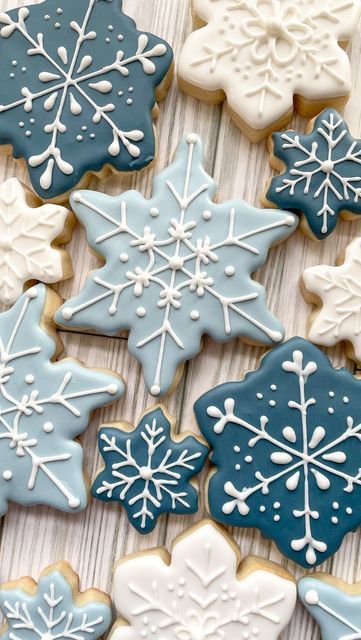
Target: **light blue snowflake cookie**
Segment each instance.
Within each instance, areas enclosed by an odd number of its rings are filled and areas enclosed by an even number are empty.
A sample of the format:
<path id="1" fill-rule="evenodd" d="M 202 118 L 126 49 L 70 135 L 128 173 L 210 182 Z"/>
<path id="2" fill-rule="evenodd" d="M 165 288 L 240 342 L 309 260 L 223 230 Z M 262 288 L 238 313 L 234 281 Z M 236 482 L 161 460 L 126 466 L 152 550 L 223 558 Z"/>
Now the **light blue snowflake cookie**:
<path id="1" fill-rule="evenodd" d="M 113 336 L 125 329 L 130 329 L 128 345 L 131 352 L 143 365 L 147 386 L 153 395 L 164 394 L 171 388 L 178 367 L 199 352 L 203 333 L 223 343 L 239 335 L 255 343 L 268 344 L 280 342 L 284 334 L 281 324 L 267 309 L 264 288 L 250 277 L 264 263 L 270 246 L 289 236 L 297 226 L 296 217 L 284 211 L 256 209 L 237 199 L 218 205 L 212 201 L 216 190 L 215 183 L 205 171 L 202 144 L 197 135 L 189 134 L 181 143 L 174 163 L 155 178 L 153 197 L 148 200 L 134 190 L 114 198 L 91 190 L 72 194 L 71 203 L 77 217 L 86 228 L 88 241 L 91 247 L 105 258 L 105 265 L 90 274 L 80 294 L 66 303 L 57 313 L 57 322 L 67 327 L 92 328 Z"/>
<path id="2" fill-rule="evenodd" d="M 272 134 L 273 141 L 271 163 L 276 169 L 280 170 L 280 164 L 285 167 L 284 171 L 272 179 L 263 201 L 267 205 L 272 204 L 278 207 L 305 214 L 301 225 L 307 233 L 318 239 L 324 239 L 335 229 L 339 216 L 347 220 L 361 214 L 361 141 L 352 137 L 342 116 L 333 109 L 326 109 L 310 124 L 308 132 L 304 135 L 299 135 L 295 130 Z"/>
<path id="3" fill-rule="evenodd" d="M 23 578 L 17 581 L 3 585 L 0 589 L 0 608 L 5 620 L 5 626 L 0 635 L 1 640 L 95 640 L 104 634 L 110 625 L 112 617 L 110 598 L 103 592 L 93 589 L 80 593 L 78 577 L 67 563 L 60 562 L 51 566 L 42 573 L 38 585 L 30 578 Z"/>
<path id="4" fill-rule="evenodd" d="M 329 575 L 317 573 L 299 580 L 298 589 L 300 599 L 313 617 L 320 626 L 322 636 L 322 640 L 359 640 L 361 636 L 361 596 L 360 583 L 352 585 L 344 582 Z"/>
<path id="5" fill-rule="evenodd" d="M 151 34 L 138 31 L 133 20 L 122 12 L 122 0 L 46 0 L 40 3 L 0 13 L 0 144 L 11 144 L 15 158 L 25 158 L 34 190 L 44 199 L 52 199 L 63 196 L 93 172 L 98 172 L 106 165 L 120 172 L 140 170 L 154 159 L 155 147 L 152 113 L 155 101 L 164 97 L 168 75 L 174 54 L 167 43 Z"/>
<path id="6" fill-rule="evenodd" d="M 274 540 L 282 553 L 299 564 L 309 568 L 320 564 L 338 550 L 346 533 L 355 530 L 361 522 L 361 407 L 360 402 L 361 382 L 345 369 L 335 370 L 326 356 L 316 347 L 302 338 L 294 338 L 268 353 L 264 358 L 258 371 L 247 374 L 243 381 L 223 384 L 202 396 L 195 404 L 195 411 L 201 431 L 213 450 L 212 462 L 216 466 L 209 475 L 208 500 L 211 515 L 228 526 L 257 527 L 268 537 Z"/>
<path id="7" fill-rule="evenodd" d="M 92 496 L 105 501 L 117 501 L 124 505 L 131 523 L 138 532 L 144 534 L 150 533 L 156 526 L 158 517 L 164 513 L 181 514 L 188 515 L 196 512 L 198 508 L 198 487 L 192 480 L 194 476 L 201 472 L 209 452 L 208 447 L 204 441 L 187 431 L 176 436 L 172 422 L 162 406 L 158 405 L 149 410 L 144 414 L 136 428 L 124 423 L 104 426 L 99 432 L 98 441 L 99 448 L 105 463 L 105 468 L 99 473 L 92 487 Z"/>
<path id="8" fill-rule="evenodd" d="M 87 492 L 83 475 L 83 453 L 81 445 L 73 440 L 88 426 L 90 412 L 115 400 L 122 395 L 124 388 L 122 380 L 117 376 L 101 370 L 88 369 L 73 359 L 64 359 L 55 363 L 57 348 L 52 321 L 49 315 L 58 304 L 58 296 L 43 285 L 38 285 L 24 293 L 10 311 L 0 314 L 0 516 L 6 513 L 9 500 L 24 505 L 45 504 L 64 511 L 76 512 L 85 508 L 87 503 Z"/>

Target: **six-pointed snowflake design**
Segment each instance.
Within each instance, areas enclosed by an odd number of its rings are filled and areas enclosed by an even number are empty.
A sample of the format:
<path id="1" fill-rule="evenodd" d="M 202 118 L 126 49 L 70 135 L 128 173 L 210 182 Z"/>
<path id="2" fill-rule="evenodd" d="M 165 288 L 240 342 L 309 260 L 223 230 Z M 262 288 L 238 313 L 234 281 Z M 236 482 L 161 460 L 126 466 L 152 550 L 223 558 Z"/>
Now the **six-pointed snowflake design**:
<path id="1" fill-rule="evenodd" d="M 158 516 L 163 513 L 188 514 L 196 512 L 198 507 L 198 489 L 189 481 L 202 470 L 208 454 L 208 447 L 197 438 L 186 434 L 176 437 L 171 429 L 171 422 L 160 406 L 146 412 L 137 427 L 130 432 L 130 425 L 106 426 L 100 430 L 98 438 L 99 448 L 105 462 L 105 469 L 98 475 L 92 488 L 92 496 L 107 501 L 118 501 L 125 505 L 131 524 L 141 533 L 149 533 L 156 525 Z"/>
<path id="2" fill-rule="evenodd" d="M 361 411 L 359 402 L 361 383 L 345 370 L 334 370 L 326 356 L 312 344 L 300 338 L 294 338 L 275 349 L 265 357 L 259 370 L 246 376 L 243 382 L 227 383 L 205 394 L 194 406 L 201 430 L 214 451 L 212 460 L 217 469 L 210 476 L 208 500 L 212 516 L 230 526 L 256 526 L 276 542 L 283 554 L 307 567 L 321 563 L 338 549 L 345 534 L 354 530 L 361 522 L 360 496 L 361 478 Z"/>
<path id="3" fill-rule="evenodd" d="M 47 0 L 43 2 L 0 14 L 0 67 L 3 79 L 0 89 L 0 142 L 13 144 L 15 157 L 26 158 L 33 187 L 41 197 L 48 199 L 66 193 L 78 183 L 87 171 L 99 171 L 106 163 L 120 171 L 140 169 L 148 164 L 154 156 L 154 135 L 151 113 L 155 100 L 154 91 L 166 76 L 172 62 L 172 51 L 166 43 L 152 35 L 138 32 L 133 21 L 122 13 L 120 0 Z"/>
<path id="4" fill-rule="evenodd" d="M 220 204 L 214 204 L 215 183 L 203 170 L 203 154 L 201 140 L 191 133 L 182 141 L 175 162 L 154 180 L 154 195 L 149 201 L 133 190 L 115 198 L 91 191 L 76 192 L 71 198 L 72 208 L 87 230 L 88 242 L 94 250 L 105 258 L 105 266 L 90 275 L 79 295 L 65 304 L 56 315 L 59 324 L 78 328 L 92 327 L 111 336 L 130 328 L 129 349 L 142 363 L 147 384 L 153 395 L 164 394 L 171 385 L 178 366 L 196 354 L 200 348 L 202 334 L 208 334 L 218 341 L 225 341 L 241 335 L 258 343 L 269 344 L 283 340 L 282 326 L 266 308 L 264 288 L 249 277 L 265 262 L 269 247 L 292 233 L 297 225 L 296 217 L 285 212 L 253 208 L 238 200 Z"/>
<path id="5" fill-rule="evenodd" d="M 83 453 L 80 445 L 72 440 L 87 428 L 90 412 L 97 407 L 105 405 L 118 398 L 123 393 L 123 384 L 119 378 L 106 372 L 87 369 L 75 361 L 66 359 L 52 364 L 51 360 L 55 352 L 55 342 L 45 331 L 41 325 L 49 296 L 55 294 L 41 284 L 24 293 L 11 310 L 0 315 L 0 515 L 6 513 L 9 500 L 25 505 L 46 504 L 65 511 L 75 512 L 86 507 L 87 494 L 82 471 Z M 50 300 L 53 306 L 58 300 Z"/>
<path id="6" fill-rule="evenodd" d="M 361 363 L 361 238 L 357 238 L 346 248 L 345 259 L 341 266 L 333 267 L 325 265 L 308 268 L 303 274 L 302 278 L 306 289 L 309 293 L 314 294 L 322 301 L 322 307 L 312 319 L 312 323 L 309 333 L 309 338 L 312 342 L 325 346 L 333 346 L 340 341 L 344 340 L 351 344 L 353 357 Z"/>
<path id="7" fill-rule="evenodd" d="M 320 626 L 323 640 L 361 640 L 361 594 L 352 588 L 353 586 L 335 579 L 325 574 L 320 574 L 320 578 L 317 573 L 312 577 L 306 577 L 300 580 L 298 589 L 301 600 Z"/>
<path id="8" fill-rule="evenodd" d="M 253 130 L 253 136 L 263 137 L 274 124 L 292 114 L 294 95 L 302 96 L 308 101 L 325 101 L 347 96 L 351 88 L 350 64 L 346 53 L 337 43 L 349 40 L 355 30 L 361 9 L 358 0 L 247 0 L 194 0 L 194 11 L 207 26 L 194 32 L 187 40 L 179 60 L 179 77 L 185 89 L 190 86 L 210 92 L 223 90 L 237 123 L 240 119 Z"/>
<path id="9" fill-rule="evenodd" d="M 346 211 L 355 214 L 361 214 L 361 141 L 352 137 L 342 116 L 332 109 L 326 109 L 315 119 L 311 133 L 301 136 L 294 131 L 273 134 L 275 160 L 281 160 L 286 166 L 285 172 L 273 178 L 265 200 L 286 209 L 303 212 L 306 218 L 308 227 L 316 238 L 322 239 L 328 236 L 335 228 L 339 215 Z"/>
<path id="10" fill-rule="evenodd" d="M 51 244 L 57 239 L 63 232 L 70 212 L 65 208 L 54 204 L 48 204 L 41 206 L 31 206 L 27 201 L 27 197 L 32 195 L 27 190 L 16 178 L 12 178 L 0 185 L 0 301 L 5 304 L 13 304 L 23 292 L 24 284 L 30 280 L 38 280 L 48 283 L 54 283 L 70 275 L 70 269 L 64 270 L 62 253 Z"/>
<path id="11" fill-rule="evenodd" d="M 104 634 L 111 622 L 112 617 L 110 604 L 106 595 L 94 590 L 90 590 L 80 595 L 87 596 L 87 600 L 78 603 L 79 594 L 73 593 L 72 584 L 78 584 L 78 578 L 68 565 L 60 563 L 48 568 L 41 577 L 38 584 L 33 583 L 31 591 L 28 577 L 27 587 L 23 588 L 22 580 L 8 585 L 0 590 L 0 607 L 5 619 L 6 626 L 0 637 L 5 640 L 95 640 Z"/>
<path id="12" fill-rule="evenodd" d="M 174 543 L 171 557 L 165 557 L 164 549 L 151 551 L 124 559 L 116 568 L 114 576 L 114 601 L 118 612 L 123 618 L 110 634 L 110 640 L 136 640 L 153 636 L 167 640 L 235 640 L 239 638 L 276 640 L 289 621 L 296 602 L 296 588 L 291 575 L 260 559 L 253 568 L 246 559 L 238 569 L 239 560 L 234 541 L 213 523 L 205 521 L 183 533 Z"/>

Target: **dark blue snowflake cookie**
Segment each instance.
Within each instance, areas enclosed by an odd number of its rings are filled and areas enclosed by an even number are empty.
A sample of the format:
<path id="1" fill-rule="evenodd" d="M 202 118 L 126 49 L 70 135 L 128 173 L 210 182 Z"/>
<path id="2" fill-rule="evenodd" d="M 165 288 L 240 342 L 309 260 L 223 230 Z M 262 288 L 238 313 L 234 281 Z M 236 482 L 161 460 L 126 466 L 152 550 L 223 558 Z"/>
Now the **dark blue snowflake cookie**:
<path id="1" fill-rule="evenodd" d="M 46 0 L 40 3 L 0 13 L 0 144 L 12 144 L 14 158 L 25 157 L 34 190 L 44 199 L 60 198 L 80 183 L 88 172 L 99 172 L 107 164 L 116 171 L 124 172 L 142 169 L 153 160 L 155 151 L 152 111 L 156 100 L 163 98 L 173 58 L 172 50 L 167 43 L 151 34 L 138 31 L 133 20 L 122 13 L 122 0 Z"/>
<path id="2" fill-rule="evenodd" d="M 274 540 L 282 553 L 305 567 L 311 567 L 321 563 L 338 550 L 346 533 L 355 529 L 361 523 L 361 464 L 361 406 L 360 402 L 361 382 L 344 369 L 335 370 L 326 356 L 316 347 L 302 338 L 294 338 L 274 349 L 265 356 L 258 371 L 247 374 L 243 381 L 223 384 L 202 396 L 195 404 L 195 411 L 201 431 L 213 449 L 212 461 L 215 466 L 209 477 L 208 495 L 209 511 L 213 517 L 229 526 L 258 527 L 264 535 Z"/>
<path id="3" fill-rule="evenodd" d="M 318 239 L 324 239 L 335 229 L 339 216 L 347 220 L 361 214 L 361 141 L 352 137 L 347 125 L 340 114 L 333 109 L 325 109 L 310 125 L 306 135 L 299 135 L 295 130 L 272 134 L 271 165 L 282 173 L 273 178 L 263 199 L 266 206 L 272 204 L 280 208 L 305 214 L 301 225 L 307 234 Z"/>
<path id="4" fill-rule="evenodd" d="M 105 502 L 116 501 L 122 504 L 126 510 L 131 524 L 140 534 L 150 533 L 156 526 L 158 517 L 163 513 L 181 514 L 188 515 L 198 510 L 198 489 L 192 478 L 201 471 L 209 452 L 208 446 L 203 440 L 187 432 L 180 435 L 175 435 L 171 419 L 159 404 L 144 414 L 136 428 L 126 423 L 105 426 L 100 430 L 98 438 L 99 449 L 105 463 L 105 468 L 99 473 L 92 487 L 92 496 Z"/>

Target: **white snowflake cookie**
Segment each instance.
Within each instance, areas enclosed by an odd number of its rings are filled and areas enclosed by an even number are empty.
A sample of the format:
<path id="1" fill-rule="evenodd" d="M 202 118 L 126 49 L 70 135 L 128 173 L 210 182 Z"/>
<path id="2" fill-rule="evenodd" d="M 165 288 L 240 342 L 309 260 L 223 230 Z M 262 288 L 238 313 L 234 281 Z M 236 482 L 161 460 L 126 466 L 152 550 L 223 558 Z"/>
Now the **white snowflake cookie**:
<path id="1" fill-rule="evenodd" d="M 72 276 L 70 255 L 63 249 L 58 246 L 69 241 L 73 224 L 73 217 L 67 209 L 59 205 L 49 203 L 41 206 L 41 201 L 16 178 L 11 178 L 0 185 L 0 302 L 7 305 L 13 304 L 23 292 L 24 286 L 29 281 L 38 280 L 48 284 L 59 282 Z"/>
<path id="2" fill-rule="evenodd" d="M 83 449 L 75 440 L 88 426 L 90 413 L 96 408 L 111 403 L 122 395 L 124 387 L 121 377 L 103 370 L 88 369 L 75 360 L 68 358 L 54 362 L 61 348 L 53 323 L 53 314 L 59 303 L 59 298 L 55 292 L 41 284 L 26 291 L 9 311 L 0 314 L 0 516 L 6 513 L 9 501 L 24 505 L 44 504 L 71 513 L 84 509 L 87 504 L 87 491 L 83 469 Z"/>
<path id="3" fill-rule="evenodd" d="M 326 265 L 311 267 L 304 271 L 302 277 L 302 289 L 306 299 L 317 305 L 315 312 L 310 315 L 308 337 L 313 343 L 328 347 L 334 346 L 341 341 L 345 341 L 347 354 L 352 359 L 361 364 L 361 238 L 359 237 L 350 243 L 335 267 Z"/>
<path id="4" fill-rule="evenodd" d="M 96 589 L 90 589 L 84 592 L 79 592 L 79 579 L 70 566 L 65 562 L 59 562 L 45 569 L 40 577 L 38 585 L 31 577 L 25 577 L 13 582 L 2 585 L 0 589 L 0 609 L 4 617 L 5 624 L 0 634 L 1 640 L 96 640 L 104 634 L 110 625 L 112 617 L 110 597 L 106 594 Z"/>
<path id="5" fill-rule="evenodd" d="M 350 39 L 356 28 L 361 9 L 360 0 L 194 0 L 193 4 L 197 30 L 188 37 L 179 60 L 178 73 L 181 88 L 201 99 L 217 103 L 226 99 L 232 119 L 254 141 L 258 141 L 272 131 L 285 126 L 291 119 L 294 108 L 305 116 L 314 116 L 325 106 L 341 107 L 347 101 L 351 88 L 351 70 L 347 54 L 341 46 Z"/>
<path id="6" fill-rule="evenodd" d="M 211 521 L 201 521 L 178 537 L 174 542 L 171 556 L 162 548 L 140 553 L 121 560 L 116 567 L 114 575 L 114 601 L 118 614 L 123 617 L 117 621 L 110 634 L 110 640 L 132 640 L 158 638 L 162 640 L 264 640 L 277 640 L 291 618 L 296 600 L 296 587 L 292 576 L 278 565 L 255 557 L 248 557 L 240 564 L 239 551 L 234 540 L 222 529 Z"/>
<path id="7" fill-rule="evenodd" d="M 88 241 L 92 249 L 105 258 L 105 265 L 90 274 L 80 294 L 67 302 L 57 313 L 56 320 L 60 325 L 82 329 L 93 328 L 109 335 L 115 335 L 125 329 L 130 329 L 128 345 L 131 352 L 143 365 L 147 386 L 153 395 L 164 394 L 171 388 L 179 366 L 199 352 L 203 333 L 222 343 L 240 335 L 252 343 L 269 344 L 280 342 L 284 335 L 282 325 L 267 309 L 264 288 L 250 277 L 264 263 L 270 247 L 291 235 L 297 226 L 297 217 L 285 211 L 257 209 L 240 200 L 234 200 L 221 204 L 214 203 L 215 183 L 205 171 L 202 144 L 197 134 L 190 134 L 182 140 L 174 163 L 155 178 L 153 196 L 148 200 L 134 190 L 115 197 L 92 191 L 75 192 L 71 199 L 72 208 L 82 224 L 86 227 Z"/>

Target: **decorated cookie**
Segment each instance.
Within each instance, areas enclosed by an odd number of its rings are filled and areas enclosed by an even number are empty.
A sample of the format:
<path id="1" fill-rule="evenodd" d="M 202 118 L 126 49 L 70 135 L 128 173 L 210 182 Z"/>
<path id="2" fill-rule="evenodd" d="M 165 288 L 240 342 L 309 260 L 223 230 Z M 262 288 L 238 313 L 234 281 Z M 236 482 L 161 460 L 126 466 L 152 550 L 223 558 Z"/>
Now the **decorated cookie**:
<path id="1" fill-rule="evenodd" d="M 10 305 L 14 303 L 22 293 L 25 285 L 28 281 L 37 280 L 47 283 L 55 283 L 72 276 L 71 260 L 67 252 L 59 248 L 59 244 L 66 242 L 70 239 L 73 218 L 67 209 L 59 205 L 49 203 L 41 206 L 41 201 L 14 177 L 0 185 L 0 302 Z"/>
<path id="2" fill-rule="evenodd" d="M 155 637 L 164 640 L 219 640 L 260 639 L 276 640 L 291 619 L 296 599 L 296 588 L 292 576 L 278 565 L 255 557 L 248 557 L 240 565 L 240 554 L 234 540 L 222 529 L 210 521 L 201 521 L 178 537 L 174 542 L 171 556 L 163 547 L 128 557 L 118 563 L 114 575 L 114 602 L 120 617 L 110 634 L 110 640 L 135 640 Z"/>
<path id="3" fill-rule="evenodd" d="M 300 135 L 293 131 L 272 134 L 271 143 L 271 165 L 282 173 L 273 178 L 266 193 L 262 198 L 264 204 L 283 208 L 304 214 L 301 221 L 301 227 L 310 238 L 324 239 L 335 229 L 339 216 L 346 220 L 356 219 L 361 213 L 361 141 L 352 137 L 342 116 L 332 109 L 327 109 L 311 122 L 305 135 Z"/>
<path id="4" fill-rule="evenodd" d="M 105 265 L 90 274 L 80 294 L 66 303 L 57 313 L 57 322 L 67 327 L 92 328 L 113 336 L 125 329 L 130 329 L 129 350 L 143 365 L 147 385 L 153 395 L 165 394 L 174 382 L 177 367 L 200 351 L 202 334 L 208 334 L 218 341 L 226 341 L 240 335 L 252 342 L 267 344 L 281 342 L 284 328 L 266 308 L 264 288 L 249 276 L 265 262 L 270 246 L 289 236 L 297 226 L 296 217 L 283 211 L 256 209 L 239 200 L 214 204 L 215 183 L 204 171 L 202 142 L 195 134 L 189 134 L 181 143 L 174 163 L 155 178 L 153 197 L 148 200 L 134 190 L 115 197 L 92 191 L 75 192 L 71 199 L 72 208 L 86 229 L 89 245 L 105 259 Z"/>
<path id="5" fill-rule="evenodd" d="M 108 629 L 112 618 L 110 598 L 104 593 L 94 589 L 90 589 L 84 592 L 79 592 L 79 579 L 68 564 L 64 562 L 58 562 L 45 570 L 40 577 L 38 584 L 28 577 L 3 585 L 0 589 L 0 607 L 5 620 L 5 626 L 0 634 L 1 640 L 58 640 L 96 640 Z"/>
<path id="6" fill-rule="evenodd" d="M 139 32 L 133 20 L 122 12 L 122 0 L 46 0 L 40 3 L 0 13 L 0 68 L 3 81 L 0 88 L 0 144 L 12 146 L 15 158 L 25 158 L 33 187 L 42 199 L 64 200 L 68 192 L 77 185 L 86 186 L 92 172 L 104 177 L 110 167 L 113 171 L 127 172 L 142 169 L 154 159 L 155 147 L 152 113 L 156 101 L 164 96 L 170 80 L 172 65 L 172 51 L 168 44 L 151 34 Z"/>
<path id="7" fill-rule="evenodd" d="M 201 471 L 210 450 L 203 441 L 188 432 L 175 435 L 173 422 L 163 407 L 159 405 L 147 411 L 136 428 L 126 423 L 118 423 L 101 428 L 98 438 L 99 449 L 104 460 L 105 468 L 99 473 L 92 487 L 92 496 L 105 501 L 117 501 L 124 505 L 131 523 L 141 534 L 150 533 L 156 526 L 158 517 L 163 513 L 181 514 L 188 515 L 198 510 L 198 487 L 191 479 Z"/>
<path id="8" fill-rule="evenodd" d="M 82 471 L 83 455 L 81 445 L 73 439 L 84 431 L 88 424 L 90 411 L 118 399 L 123 392 L 123 381 L 117 376 L 101 370 L 87 369 L 75 360 L 69 359 L 53 362 L 59 350 L 52 321 L 53 313 L 60 303 L 57 294 L 43 285 L 39 285 L 28 290 L 8 312 L 0 314 L 0 507 L 0 515 L 6 514 L 8 502 L 12 501 L 24 505 L 44 504 L 69 512 L 75 512 L 85 508 L 87 503 L 87 493 Z"/>
<path id="9" fill-rule="evenodd" d="M 352 585 L 344 582 L 327 574 L 316 573 L 312 576 L 301 579 L 298 586 L 299 595 L 303 603 L 320 626 L 323 640 L 358 640 L 361 636 L 361 583 Z"/>
<path id="10" fill-rule="evenodd" d="M 324 353 L 303 338 L 293 338 L 264 356 L 259 371 L 247 374 L 244 381 L 223 384 L 202 396 L 195 405 L 195 411 L 201 430 L 213 449 L 213 468 L 208 479 L 208 500 L 209 510 L 213 517 L 229 526 L 258 527 L 264 535 L 274 540 L 282 553 L 299 564 L 309 568 L 321 563 L 337 551 L 346 533 L 355 530 L 361 522 L 361 472 L 360 467 L 361 445 L 361 414 L 360 399 L 361 383 L 346 370 L 335 370 Z"/>
<path id="11" fill-rule="evenodd" d="M 332 267 L 325 265 L 307 268 L 302 275 L 302 288 L 306 299 L 316 304 L 317 308 L 310 318 L 310 325 L 308 336 L 311 341 L 317 344 L 328 347 L 334 346 L 340 341 L 347 341 L 347 353 L 351 359 L 361 363 L 361 237 L 352 241 L 336 267 Z"/>
<path id="12" fill-rule="evenodd" d="M 361 9 L 359 0 L 320 0 L 314 1 L 282 0 L 194 0 L 195 26 L 200 27 L 187 39 L 179 61 L 178 72 L 181 88 L 199 98 L 217 104 L 226 99 L 233 120 L 251 140 L 258 141 L 277 128 L 285 126 L 291 119 L 294 107 L 304 116 L 314 116 L 327 106 L 340 107 L 346 103 L 351 89 L 350 63 L 347 54 L 339 44 L 349 40 L 356 28 Z"/>

